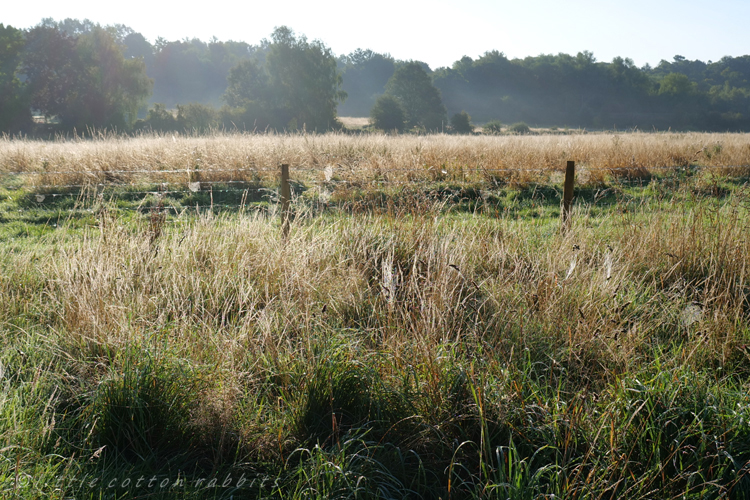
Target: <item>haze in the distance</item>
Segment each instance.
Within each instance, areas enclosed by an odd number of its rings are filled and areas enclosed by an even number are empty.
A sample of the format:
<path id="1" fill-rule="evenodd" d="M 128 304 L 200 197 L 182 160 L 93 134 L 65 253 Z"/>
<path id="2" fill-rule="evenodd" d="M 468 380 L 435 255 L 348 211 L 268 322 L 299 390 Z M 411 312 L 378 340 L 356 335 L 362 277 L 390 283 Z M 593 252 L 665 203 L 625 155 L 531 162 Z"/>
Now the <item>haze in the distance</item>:
<path id="1" fill-rule="evenodd" d="M 390 54 L 396 58 L 423 60 L 433 68 L 448 66 L 465 55 L 475 57 L 489 50 L 500 50 L 510 58 L 562 52 L 572 54 L 585 50 L 592 51 L 598 60 L 608 61 L 617 56 L 630 57 L 639 67 L 647 63 L 652 65 L 678 54 L 690 59 L 717 60 L 726 55 L 737 56 L 750 53 L 750 35 L 746 28 L 750 15 L 750 3 L 746 0 L 631 0 L 627 2 L 611 0 L 573 0 L 566 2 L 551 0 L 502 1 L 468 0 L 457 2 L 443 0 L 393 1 L 355 3 L 342 0 L 311 2 L 304 0 L 241 3 L 219 0 L 204 4 L 182 4 L 137 0 L 124 4 L 87 0 L 67 2 L 40 0 L 31 4 L 15 2 L 3 7 L 0 22 L 18 28 L 29 28 L 48 16 L 60 21 L 66 18 L 89 19 L 102 25 L 125 24 L 153 41 L 158 37 L 173 40 L 192 38 L 244 41 L 253 44 L 268 36 L 276 26 L 286 25 L 311 39 L 320 39 L 337 54 L 347 54 L 359 47 Z"/>

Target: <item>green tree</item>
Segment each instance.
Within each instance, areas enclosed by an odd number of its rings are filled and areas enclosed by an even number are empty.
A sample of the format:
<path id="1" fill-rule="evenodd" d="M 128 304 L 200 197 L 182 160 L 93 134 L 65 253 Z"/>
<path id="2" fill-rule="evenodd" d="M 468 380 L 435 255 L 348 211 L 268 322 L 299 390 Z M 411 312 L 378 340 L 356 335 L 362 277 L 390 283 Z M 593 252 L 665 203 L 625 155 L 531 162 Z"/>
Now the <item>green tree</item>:
<path id="1" fill-rule="evenodd" d="M 660 83 L 659 90 L 659 94 L 675 97 L 686 96 L 694 93 L 696 85 L 687 77 L 689 76 L 679 73 L 670 73 L 664 77 Z"/>
<path id="2" fill-rule="evenodd" d="M 446 118 L 446 110 L 441 101 L 440 92 L 432 83 L 429 76 L 419 62 L 409 62 L 399 67 L 386 84 L 386 93 L 396 98 L 403 107 L 406 115 L 406 120 L 409 127 L 422 127 L 427 130 L 440 130 Z"/>
<path id="3" fill-rule="evenodd" d="M 136 121 L 139 108 L 144 107 L 150 94 L 153 83 L 146 75 L 144 61 L 140 59 L 124 59 L 121 46 L 117 42 L 111 31 L 98 26 L 91 31 L 80 36 L 75 47 L 85 69 L 81 83 L 88 88 L 88 93 L 80 99 L 78 104 L 86 110 L 85 123 L 100 127 L 119 125 L 130 129 Z"/>
<path id="4" fill-rule="evenodd" d="M 182 129 L 190 131 L 205 132 L 217 126 L 218 120 L 218 114 L 216 110 L 210 106 L 199 103 L 189 103 L 189 104 L 177 106 L 177 124 Z"/>
<path id="5" fill-rule="evenodd" d="M 374 105 L 371 110 L 370 115 L 374 127 L 386 131 L 396 130 L 400 132 L 403 131 L 405 123 L 405 112 L 399 101 L 395 97 L 388 95 L 382 95 L 376 100 Z"/>
<path id="6" fill-rule="evenodd" d="M 17 75 L 25 42 L 22 31 L 12 27 L 0 24 L 0 131 L 7 132 L 17 132 L 27 130 L 31 124 L 31 118 L 28 94 L 25 87 L 20 81 Z"/>
<path id="7" fill-rule="evenodd" d="M 135 122 L 139 108 L 144 107 L 151 90 L 152 82 L 146 75 L 143 59 L 125 59 L 113 31 L 97 25 L 75 37 L 54 26 L 41 25 L 30 30 L 27 36 L 27 47 L 23 62 L 23 71 L 31 86 L 31 104 L 48 116 L 57 116 L 64 128 L 107 127 L 131 128 Z"/>
<path id="8" fill-rule="evenodd" d="M 509 126 L 508 130 L 513 133 L 521 135 L 527 134 L 531 132 L 530 127 L 526 123 L 522 122 L 518 122 Z"/>
<path id="9" fill-rule="evenodd" d="M 496 135 L 502 133 L 502 123 L 498 120 L 493 120 L 486 123 L 482 128 L 484 133 Z"/>
<path id="10" fill-rule="evenodd" d="M 474 131 L 474 127 L 471 123 L 471 117 L 467 112 L 463 111 L 462 112 L 454 114 L 451 119 L 451 128 L 454 133 L 463 134 L 472 134 Z"/>
<path id="11" fill-rule="evenodd" d="M 81 69 L 77 64 L 77 59 L 75 51 L 75 38 L 53 27 L 40 25 L 28 31 L 26 46 L 23 57 L 21 72 L 26 76 L 29 87 L 31 105 L 48 117 L 65 115 L 71 106 L 70 102 L 82 91 L 78 88 Z"/>
<path id="12" fill-rule="evenodd" d="M 255 61 L 251 60 L 243 60 L 229 71 L 227 89 L 222 98 L 227 104 L 220 112 L 222 125 L 227 128 L 234 128 L 246 130 L 261 130 L 271 127 L 283 128 L 289 119 L 286 113 L 283 118 L 274 119 L 273 104 L 273 97 L 268 80 L 268 75 L 264 68 Z"/>
<path id="13" fill-rule="evenodd" d="M 341 89 L 342 79 L 331 51 L 321 41 L 308 42 L 305 36 L 297 37 L 291 29 L 283 26 L 274 30 L 266 61 L 266 68 L 272 93 L 270 103 L 277 118 L 290 125 L 304 126 L 308 130 L 325 130 L 338 126 L 336 111 L 337 103 L 346 99 L 346 93 Z"/>
<path id="14" fill-rule="evenodd" d="M 259 66 L 257 62 L 250 60 L 240 61 L 235 67 L 230 69 L 229 74 L 227 78 L 228 84 L 227 88 L 223 96 L 223 100 L 231 107 L 246 107 L 260 103 L 268 102 L 271 96 L 268 80 L 268 76 L 262 67 Z"/>
<path id="15" fill-rule="evenodd" d="M 172 112 L 168 110 L 164 104 L 156 103 L 148 112 L 147 117 L 145 122 L 147 126 L 156 131 L 173 131 L 177 129 L 178 125 L 177 120 Z"/>

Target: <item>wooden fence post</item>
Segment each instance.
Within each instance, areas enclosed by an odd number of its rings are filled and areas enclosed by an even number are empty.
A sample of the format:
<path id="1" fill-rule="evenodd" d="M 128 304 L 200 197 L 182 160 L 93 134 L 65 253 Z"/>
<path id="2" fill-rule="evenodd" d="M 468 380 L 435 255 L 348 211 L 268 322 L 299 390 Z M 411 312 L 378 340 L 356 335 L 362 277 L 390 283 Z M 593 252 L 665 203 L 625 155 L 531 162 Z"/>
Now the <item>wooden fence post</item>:
<path id="1" fill-rule="evenodd" d="M 281 171 L 280 199 L 281 211 L 282 233 L 284 238 L 288 237 L 290 220 L 290 205 L 291 193 L 289 181 L 289 164 L 281 164 Z"/>
<path id="2" fill-rule="evenodd" d="M 575 161 L 567 161 L 566 172 L 565 177 L 563 198 L 562 217 L 562 230 L 567 231 L 571 224 L 571 210 L 574 190 L 575 168 Z"/>

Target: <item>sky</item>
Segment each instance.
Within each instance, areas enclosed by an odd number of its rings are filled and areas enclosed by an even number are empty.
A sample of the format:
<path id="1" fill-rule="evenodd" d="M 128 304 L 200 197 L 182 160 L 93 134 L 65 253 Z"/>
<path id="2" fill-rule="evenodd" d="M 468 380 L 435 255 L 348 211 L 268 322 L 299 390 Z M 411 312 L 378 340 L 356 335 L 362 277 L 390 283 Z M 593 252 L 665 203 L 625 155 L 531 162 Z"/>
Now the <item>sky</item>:
<path id="1" fill-rule="evenodd" d="M 190 38 L 244 41 L 252 45 L 269 36 L 275 27 L 285 25 L 309 39 L 319 39 L 337 55 L 347 54 L 358 48 L 387 53 L 398 59 L 424 61 L 434 68 L 448 66 L 465 55 L 475 58 L 490 50 L 499 50 L 510 58 L 562 53 L 574 54 L 586 50 L 593 52 L 598 61 L 609 61 L 618 56 L 631 58 L 637 66 L 656 65 L 663 59 L 671 60 L 676 55 L 704 61 L 715 61 L 726 55 L 735 56 L 750 54 L 750 0 L 567 0 L 452 0 L 386 0 L 363 2 L 348 0 L 288 0 L 259 2 L 255 0 L 237 1 L 221 0 L 199 3 L 133 0 L 123 3 L 98 0 L 37 0 L 30 4 L 7 0 L 0 11 L 0 23 L 18 28 L 32 27 L 48 16 L 59 21 L 66 18 L 87 19 L 103 25 L 126 24 L 153 42 L 159 36 L 171 41 Z"/>

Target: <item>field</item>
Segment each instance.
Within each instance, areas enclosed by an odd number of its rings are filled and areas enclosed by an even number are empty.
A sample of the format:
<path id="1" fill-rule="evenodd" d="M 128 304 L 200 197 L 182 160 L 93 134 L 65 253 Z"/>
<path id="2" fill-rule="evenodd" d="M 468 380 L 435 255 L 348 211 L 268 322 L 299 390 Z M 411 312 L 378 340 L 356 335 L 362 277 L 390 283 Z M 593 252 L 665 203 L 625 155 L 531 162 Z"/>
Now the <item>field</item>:
<path id="1" fill-rule="evenodd" d="M 750 498 L 750 135 L 629 133 L 517 136 L 250 135 L 109 137 L 55 141 L 0 140 L 0 385 L 0 496 L 8 498 L 467 498 L 530 499 Z M 578 163 L 572 227 L 561 231 L 559 198 L 566 159 Z M 293 198 L 289 236 L 282 237 L 278 205 L 278 165 L 290 164 Z"/>

